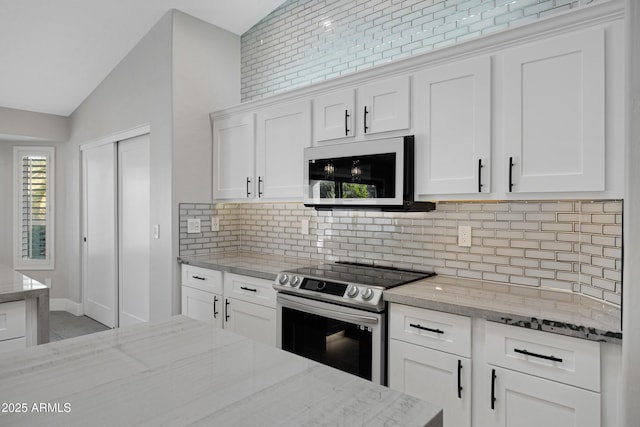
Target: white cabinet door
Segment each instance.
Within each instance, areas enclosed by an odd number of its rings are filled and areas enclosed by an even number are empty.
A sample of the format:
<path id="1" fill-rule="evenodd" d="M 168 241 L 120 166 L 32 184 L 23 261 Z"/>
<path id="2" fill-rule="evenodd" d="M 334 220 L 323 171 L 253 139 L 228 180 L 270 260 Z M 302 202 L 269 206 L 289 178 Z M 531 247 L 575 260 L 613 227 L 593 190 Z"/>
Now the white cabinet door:
<path id="1" fill-rule="evenodd" d="M 483 426 L 513 427 L 597 427 L 601 425 L 601 409 L 600 394 L 582 389 L 558 383 L 502 368 L 489 366 L 487 371 L 488 391 L 494 390 L 485 405 L 487 417 Z"/>
<path id="2" fill-rule="evenodd" d="M 505 157 L 499 160 L 508 168 L 507 192 L 536 192 L 601 191 L 605 189 L 605 96 L 604 92 L 605 80 L 604 29 L 594 29 L 515 48 L 502 55 L 503 77 L 502 81 L 504 138 L 506 149 Z"/>
<path id="3" fill-rule="evenodd" d="M 338 92 L 334 92 L 316 97 L 313 101 L 313 119 L 314 141 L 323 141 L 350 137 L 355 135 L 354 107 L 355 93 L 353 89 Z"/>
<path id="4" fill-rule="evenodd" d="M 213 201 L 220 199 L 238 199 L 255 197 L 255 184 L 254 180 L 255 162 L 255 119 L 253 113 L 243 113 L 225 119 L 215 120 L 213 124 Z"/>
<path id="5" fill-rule="evenodd" d="M 273 346 L 276 346 L 276 309 L 255 304 L 233 298 L 226 298 L 224 311 L 225 317 L 224 328 L 260 342 Z"/>
<path id="6" fill-rule="evenodd" d="M 470 359 L 392 339 L 389 348 L 389 387 L 433 403 L 443 408 L 444 422 L 444 427 L 462 427 L 471 425 L 471 364 Z"/>
<path id="7" fill-rule="evenodd" d="M 295 103 L 279 106 L 257 112 L 257 136 L 256 151 L 258 184 L 257 185 L 257 198 L 302 198 L 303 180 L 303 148 L 310 146 L 311 134 L 310 101 L 304 101 Z"/>
<path id="8" fill-rule="evenodd" d="M 491 58 L 485 57 L 460 62 L 416 73 L 414 80 L 414 112 L 417 143 L 416 152 L 416 181 L 417 193 L 425 195 L 442 194 L 490 193 L 491 119 Z"/>
<path id="9" fill-rule="evenodd" d="M 223 300 L 221 295 L 207 292 L 201 290 L 183 286 L 182 289 L 182 314 L 188 317 L 198 320 L 210 323 L 214 326 L 221 328 L 223 327 L 222 318 L 223 318 L 222 309 Z"/>
<path id="10" fill-rule="evenodd" d="M 366 135 L 396 130 L 406 129 L 410 128 L 410 80 L 408 76 L 402 76 L 381 81 L 357 88 L 358 100 L 357 105 L 360 110 L 356 114 L 358 126 L 357 132 Z"/>

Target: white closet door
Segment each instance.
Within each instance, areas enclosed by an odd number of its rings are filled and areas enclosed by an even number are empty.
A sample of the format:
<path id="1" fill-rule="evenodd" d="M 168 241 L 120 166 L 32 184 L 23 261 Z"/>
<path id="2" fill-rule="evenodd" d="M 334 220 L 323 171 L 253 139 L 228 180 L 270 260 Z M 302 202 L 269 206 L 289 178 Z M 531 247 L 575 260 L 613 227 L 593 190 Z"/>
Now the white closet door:
<path id="1" fill-rule="evenodd" d="M 116 327 L 118 318 L 117 295 L 117 247 L 116 166 L 116 144 L 107 144 L 82 151 L 83 209 L 83 300 L 85 314 L 109 327 Z"/>
<path id="2" fill-rule="evenodd" d="M 149 320 L 150 279 L 149 275 L 150 229 L 150 178 L 149 133 L 123 141 L 118 143 L 118 192 L 119 214 L 119 299 L 120 315 L 119 322 L 121 326 L 142 322 Z"/>

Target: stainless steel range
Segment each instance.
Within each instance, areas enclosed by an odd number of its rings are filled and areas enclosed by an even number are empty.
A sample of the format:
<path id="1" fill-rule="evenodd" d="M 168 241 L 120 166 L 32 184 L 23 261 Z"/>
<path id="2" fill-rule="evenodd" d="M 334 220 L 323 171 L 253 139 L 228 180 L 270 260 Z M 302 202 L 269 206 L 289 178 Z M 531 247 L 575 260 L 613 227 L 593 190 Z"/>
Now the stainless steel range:
<path id="1" fill-rule="evenodd" d="M 386 384 L 386 306 L 383 300 L 383 290 L 432 276 L 434 273 L 352 263 L 337 262 L 279 272 L 273 287 L 278 291 L 277 343 L 280 348 L 337 368 L 381 384 Z"/>

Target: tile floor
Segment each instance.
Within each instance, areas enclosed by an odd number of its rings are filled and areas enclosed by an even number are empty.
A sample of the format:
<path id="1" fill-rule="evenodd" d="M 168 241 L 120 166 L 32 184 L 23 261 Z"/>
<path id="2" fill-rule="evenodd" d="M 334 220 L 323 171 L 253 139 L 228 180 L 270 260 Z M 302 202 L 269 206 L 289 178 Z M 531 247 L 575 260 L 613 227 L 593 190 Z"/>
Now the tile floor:
<path id="1" fill-rule="evenodd" d="M 64 311 L 50 311 L 50 340 L 51 342 L 102 331 L 110 329 L 106 326 L 86 316 L 76 316 Z"/>

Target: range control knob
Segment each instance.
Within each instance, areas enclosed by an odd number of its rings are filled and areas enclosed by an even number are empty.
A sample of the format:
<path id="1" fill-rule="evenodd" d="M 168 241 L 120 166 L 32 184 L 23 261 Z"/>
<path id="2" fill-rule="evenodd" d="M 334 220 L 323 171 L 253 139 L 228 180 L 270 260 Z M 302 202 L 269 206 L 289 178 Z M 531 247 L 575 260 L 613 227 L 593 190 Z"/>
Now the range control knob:
<path id="1" fill-rule="evenodd" d="M 292 287 L 296 287 L 300 282 L 300 277 L 298 276 L 293 276 L 291 279 L 290 284 Z"/>
<path id="2" fill-rule="evenodd" d="M 357 296 L 359 291 L 358 287 L 355 285 L 350 285 L 347 291 L 347 293 L 348 297 L 353 298 Z"/>
<path id="3" fill-rule="evenodd" d="M 279 281 L 280 284 L 283 285 L 287 284 L 287 283 L 289 280 L 289 276 L 286 274 L 284 274 L 280 276 Z"/>
<path id="4" fill-rule="evenodd" d="M 374 295 L 374 293 L 372 289 L 370 288 L 365 288 L 362 292 L 362 299 L 366 301 L 371 300 Z"/>

